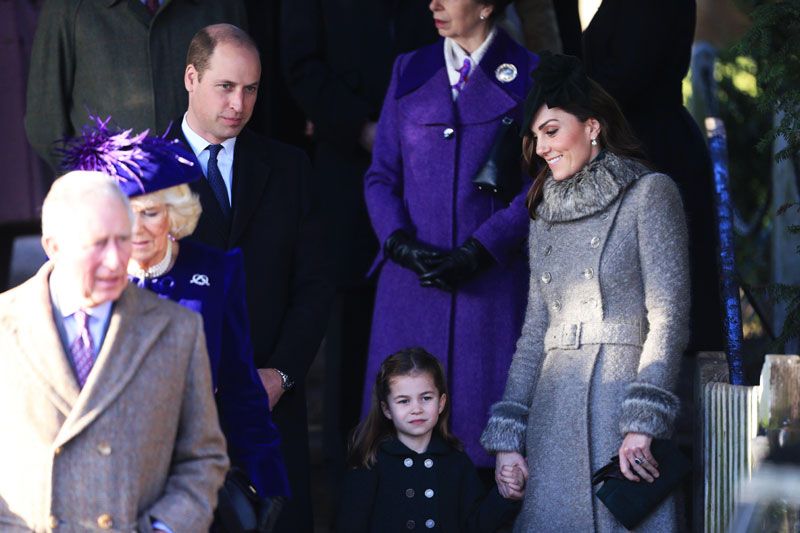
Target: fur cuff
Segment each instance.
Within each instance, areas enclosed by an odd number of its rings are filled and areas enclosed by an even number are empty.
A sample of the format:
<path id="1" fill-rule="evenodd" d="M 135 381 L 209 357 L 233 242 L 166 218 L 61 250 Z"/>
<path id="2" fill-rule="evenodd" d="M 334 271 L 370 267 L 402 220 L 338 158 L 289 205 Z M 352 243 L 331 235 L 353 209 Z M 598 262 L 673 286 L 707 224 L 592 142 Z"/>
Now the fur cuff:
<path id="1" fill-rule="evenodd" d="M 524 454 L 528 412 L 528 407 L 520 403 L 509 401 L 502 401 L 493 405 L 490 411 L 490 418 L 480 440 L 481 445 L 490 453 L 515 451 Z"/>
<path id="2" fill-rule="evenodd" d="M 629 384 L 622 405 L 619 427 L 622 434 L 632 432 L 648 434 L 654 438 L 667 438 L 671 436 L 673 429 L 673 424 L 679 410 L 680 404 L 678 397 L 671 392 L 651 384 L 639 382 Z"/>

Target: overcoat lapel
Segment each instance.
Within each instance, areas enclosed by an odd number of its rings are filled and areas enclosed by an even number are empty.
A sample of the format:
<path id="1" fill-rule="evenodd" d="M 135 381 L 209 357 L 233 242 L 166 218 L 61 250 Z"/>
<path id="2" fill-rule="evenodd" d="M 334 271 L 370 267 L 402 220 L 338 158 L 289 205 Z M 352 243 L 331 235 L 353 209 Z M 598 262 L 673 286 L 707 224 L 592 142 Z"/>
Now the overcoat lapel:
<path id="1" fill-rule="evenodd" d="M 24 354 L 23 358 L 30 368 L 34 375 L 43 386 L 49 399 L 64 416 L 68 416 L 77 400 L 80 392 L 77 381 L 64 349 L 54 320 L 49 288 L 49 276 L 52 270 L 52 263 L 47 262 L 29 283 L 30 291 L 21 298 L 25 311 L 21 316 L 18 329 L 17 341 Z"/>
<path id="2" fill-rule="evenodd" d="M 120 394 L 128 385 L 135 375 L 146 356 L 170 321 L 169 315 L 158 310 L 152 301 L 144 301 L 139 293 L 140 289 L 129 285 L 114 306 L 106 336 L 94 366 L 83 389 L 56 438 L 55 446 L 63 445 L 94 421 Z"/>
<path id="3" fill-rule="evenodd" d="M 444 125 L 455 125 L 455 117 L 451 91 L 443 54 L 443 39 L 439 42 L 421 49 L 412 55 L 400 75 L 397 90 L 395 94 L 400 108 L 413 123 L 429 125 L 439 124 Z"/>
<path id="4" fill-rule="evenodd" d="M 262 203 L 262 198 L 269 180 L 270 169 L 262 147 L 254 143 L 253 134 L 244 129 L 238 137 L 234 151 L 233 178 L 233 219 L 230 234 L 227 240 L 229 248 L 234 247 L 242 235 L 254 213 Z"/>

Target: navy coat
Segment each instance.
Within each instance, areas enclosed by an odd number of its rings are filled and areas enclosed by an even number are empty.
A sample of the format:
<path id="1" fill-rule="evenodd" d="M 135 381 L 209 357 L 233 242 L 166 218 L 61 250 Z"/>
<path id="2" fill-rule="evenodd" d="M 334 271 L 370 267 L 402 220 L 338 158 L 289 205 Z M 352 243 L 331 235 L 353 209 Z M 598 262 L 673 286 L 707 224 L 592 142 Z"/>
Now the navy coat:
<path id="1" fill-rule="evenodd" d="M 454 103 L 444 60 L 443 41 L 398 57 L 378 125 L 372 162 L 365 178 L 366 201 L 374 229 L 381 243 L 399 228 L 424 242 L 450 251 L 472 236 L 482 243 L 495 259 L 496 264 L 452 293 L 421 287 L 415 273 L 379 256 L 375 268 L 380 269 L 366 377 L 365 402 L 367 406 L 377 370 L 384 357 L 410 346 L 422 346 L 444 363 L 452 397 L 453 431 L 464 441 L 468 455 L 481 467 L 495 464 L 478 443 L 491 404 L 502 397 L 502 389 L 522 323 L 529 280 L 525 246 L 529 219 L 524 203 L 529 180 L 524 180 L 521 190 L 510 204 L 488 192 L 478 190 L 471 180 L 485 162 L 505 118 L 521 123 L 524 99 L 532 83 L 529 75 L 539 60 L 500 30 Z M 496 69 L 503 64 L 515 65 L 518 75 L 507 84 L 497 80 Z"/>
<path id="2" fill-rule="evenodd" d="M 202 315 L 220 423 L 226 438 L 231 462 L 246 471 L 261 496 L 290 495 L 286 470 L 280 452 L 280 437 L 271 417 L 268 397 L 255 369 L 245 300 L 243 258 L 239 250 L 224 252 L 191 241 L 181 241 L 175 265 L 163 276 L 145 280 L 131 279 L 137 284 L 197 312 Z"/>
<path id="3" fill-rule="evenodd" d="M 380 445 L 376 464 L 371 469 L 363 468 L 348 470 L 344 480 L 342 501 L 337 523 L 337 533 L 400 532 L 415 530 L 461 533 L 494 531 L 514 518 L 520 503 L 502 498 L 495 485 L 488 493 L 479 478 L 475 467 L 465 453 L 454 449 L 434 434 L 427 450 L 422 455 L 411 450 L 394 437 Z"/>

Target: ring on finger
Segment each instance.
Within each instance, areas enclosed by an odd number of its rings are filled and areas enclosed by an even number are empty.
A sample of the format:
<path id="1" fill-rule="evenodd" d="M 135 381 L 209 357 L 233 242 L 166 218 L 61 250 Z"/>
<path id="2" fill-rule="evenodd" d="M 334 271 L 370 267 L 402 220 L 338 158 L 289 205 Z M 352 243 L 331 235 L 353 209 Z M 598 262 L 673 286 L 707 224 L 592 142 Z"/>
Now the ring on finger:
<path id="1" fill-rule="evenodd" d="M 647 462 L 646 459 L 637 457 L 634 458 L 634 463 L 638 465 L 641 465 Z"/>

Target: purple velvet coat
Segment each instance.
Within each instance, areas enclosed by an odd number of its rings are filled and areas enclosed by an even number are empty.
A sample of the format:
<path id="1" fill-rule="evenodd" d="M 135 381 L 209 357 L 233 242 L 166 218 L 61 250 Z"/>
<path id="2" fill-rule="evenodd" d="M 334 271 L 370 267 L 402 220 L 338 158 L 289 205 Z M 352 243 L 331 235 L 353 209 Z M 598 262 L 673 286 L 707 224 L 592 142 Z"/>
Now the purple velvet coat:
<path id="1" fill-rule="evenodd" d="M 486 191 L 479 191 L 471 181 L 486 160 L 505 116 L 521 123 L 524 98 L 532 82 L 529 75 L 539 60 L 500 31 L 454 103 L 444 60 L 443 41 L 397 58 L 377 129 L 372 163 L 365 177 L 365 195 L 372 223 L 381 244 L 398 228 L 422 241 L 449 251 L 472 236 L 482 243 L 495 259 L 497 264 L 461 286 L 455 294 L 420 286 L 416 274 L 379 255 L 373 268 L 379 275 L 366 377 L 365 410 L 369 400 L 377 370 L 384 357 L 407 347 L 420 346 L 437 356 L 446 368 L 450 392 L 453 431 L 462 439 L 471 458 L 481 467 L 495 464 L 477 443 L 492 404 L 501 398 L 516 339 L 520 336 L 529 280 L 525 249 L 529 218 L 523 202 L 530 180 L 524 180 L 522 189 L 510 205 Z M 516 66 L 517 76 L 507 84 L 496 79 L 495 70 L 505 62 Z M 448 127 L 455 131 L 451 136 L 443 134 Z"/>

